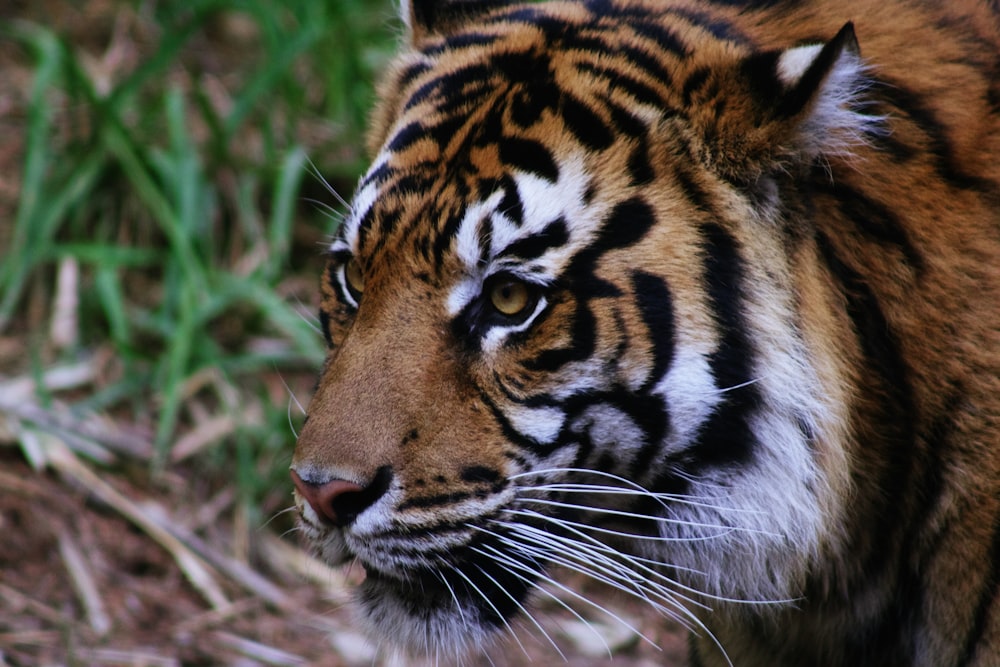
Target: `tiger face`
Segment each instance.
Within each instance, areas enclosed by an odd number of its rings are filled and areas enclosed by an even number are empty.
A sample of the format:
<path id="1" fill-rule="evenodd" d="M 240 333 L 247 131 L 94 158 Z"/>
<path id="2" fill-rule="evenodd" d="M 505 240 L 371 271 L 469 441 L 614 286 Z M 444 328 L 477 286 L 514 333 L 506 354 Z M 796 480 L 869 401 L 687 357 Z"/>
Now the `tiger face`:
<path id="1" fill-rule="evenodd" d="M 870 223 L 884 207 L 858 174 L 886 167 L 879 149 L 911 140 L 907 121 L 892 127 L 891 109 L 870 94 L 879 82 L 860 55 L 852 26 L 821 21 L 825 3 L 767 42 L 772 9 L 594 1 L 582 3 L 422 2 L 403 7 L 412 42 L 386 78 L 371 140 L 378 151 L 329 250 L 322 286 L 321 322 L 330 350 L 291 464 L 301 525 L 313 550 L 330 563 L 361 562 L 367 575 L 356 596 L 370 632 L 417 652 L 456 655 L 506 633 L 562 566 L 584 572 L 702 630 L 695 658 L 707 664 L 778 664 L 775 659 L 875 665 L 910 640 L 900 630 L 867 654 L 843 638 L 893 610 L 872 582 L 893 569 L 912 533 L 893 530 L 882 544 L 872 538 L 889 502 L 918 502 L 886 491 L 896 455 L 872 452 L 910 445 L 924 436 L 898 423 L 934 406 L 915 389 L 901 398 L 882 351 L 910 326 L 893 290 L 870 287 L 883 269 L 904 282 L 925 240 L 857 239 L 858 219 Z M 882 548 L 893 553 L 883 570 L 866 570 Z M 836 201 L 838 186 L 860 194 L 846 203 Z M 880 246 L 867 266 L 864 243 Z M 773 647 L 771 634 L 783 634 L 784 648 Z M 983 488 L 1000 486 L 995 469 Z"/>

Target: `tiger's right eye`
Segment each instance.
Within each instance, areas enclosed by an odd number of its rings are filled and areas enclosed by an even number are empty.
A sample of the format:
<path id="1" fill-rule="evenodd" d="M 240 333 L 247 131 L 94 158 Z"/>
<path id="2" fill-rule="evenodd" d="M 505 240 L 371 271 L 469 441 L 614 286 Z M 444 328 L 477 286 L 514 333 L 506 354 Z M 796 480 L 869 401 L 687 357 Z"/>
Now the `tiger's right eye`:
<path id="1" fill-rule="evenodd" d="M 364 276 L 358 263 L 354 258 L 350 258 L 344 266 L 344 281 L 350 296 L 356 303 L 360 303 L 361 298 L 364 290 Z"/>

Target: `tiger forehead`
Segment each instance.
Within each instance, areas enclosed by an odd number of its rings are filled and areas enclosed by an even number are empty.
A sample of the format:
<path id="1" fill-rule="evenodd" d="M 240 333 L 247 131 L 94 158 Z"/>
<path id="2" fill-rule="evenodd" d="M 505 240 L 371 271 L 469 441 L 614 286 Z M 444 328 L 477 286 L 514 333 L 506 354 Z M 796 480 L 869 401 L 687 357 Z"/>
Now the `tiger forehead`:
<path id="1" fill-rule="evenodd" d="M 550 4 L 499 10 L 472 29 L 430 38 L 397 61 L 383 90 L 390 91 L 377 117 L 375 135 L 382 148 L 361 183 L 341 238 L 354 252 L 375 265 L 386 252 L 425 260 L 426 266 L 449 273 L 447 256 L 462 226 L 469 228 L 469 208 L 490 200 L 508 221 L 507 238 L 535 236 L 540 229 L 520 229 L 527 217 L 537 226 L 554 222 L 560 213 L 544 206 L 546 219 L 532 218 L 525 210 L 537 196 L 576 197 L 592 202 L 597 192 L 620 193 L 650 183 L 669 155 L 689 154 L 688 145 L 669 148 L 656 143 L 679 134 L 663 132 L 664 123 L 684 125 L 693 99 L 712 90 L 712 73 L 718 63 L 733 62 L 748 44 L 731 34 L 707 29 L 699 19 L 667 5 L 653 12 L 622 4 L 613 8 L 629 13 L 626 22 L 602 6 L 597 14 L 583 4 Z M 566 186 L 561 172 L 574 161 L 584 166 L 573 184 Z M 488 224 L 475 227 L 481 243 L 491 234 Z M 542 186 L 524 188 L 526 176 Z M 465 264 L 475 254 L 465 250 Z M 494 211 L 478 212 L 486 219 Z M 574 231 L 580 222 L 570 217 Z"/>

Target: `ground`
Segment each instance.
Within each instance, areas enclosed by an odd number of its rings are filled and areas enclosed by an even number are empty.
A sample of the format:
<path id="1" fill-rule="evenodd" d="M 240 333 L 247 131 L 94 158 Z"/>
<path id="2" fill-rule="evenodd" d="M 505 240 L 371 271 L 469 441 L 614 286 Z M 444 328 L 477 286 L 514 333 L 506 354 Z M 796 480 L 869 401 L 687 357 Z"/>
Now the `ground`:
<path id="1" fill-rule="evenodd" d="M 348 600 L 349 573 L 329 570 L 300 551 L 293 536 L 278 536 L 265 525 L 254 530 L 255 569 L 239 583 L 234 575 L 245 565 L 227 555 L 233 536 L 212 528 L 213 513 L 225 511 L 227 498 L 201 498 L 187 492 L 183 475 L 175 474 L 174 489 L 158 492 L 146 483 L 126 484 L 120 474 L 107 482 L 154 516 L 169 504 L 173 520 L 186 531 L 198 530 L 202 540 L 191 540 L 213 559 L 227 559 L 232 569 L 206 566 L 226 602 L 215 607 L 185 577 L 172 554 L 71 476 L 33 471 L 14 448 L 0 448 L 0 608 L 0 664 L 7 665 L 328 665 L 420 665 L 424 662 L 377 654 L 352 623 Z M 552 605 L 542 605 L 540 618 L 571 666 L 612 665 L 627 667 L 683 664 L 684 639 L 674 625 L 629 603 L 602 595 L 602 600 L 659 644 L 660 650 L 603 620 L 595 626 L 616 649 L 611 661 L 592 634 Z M 563 662 L 554 649 L 526 626 L 520 632 L 523 648 L 510 641 L 490 651 L 490 657 L 465 663 L 484 665 L 543 665 Z"/>

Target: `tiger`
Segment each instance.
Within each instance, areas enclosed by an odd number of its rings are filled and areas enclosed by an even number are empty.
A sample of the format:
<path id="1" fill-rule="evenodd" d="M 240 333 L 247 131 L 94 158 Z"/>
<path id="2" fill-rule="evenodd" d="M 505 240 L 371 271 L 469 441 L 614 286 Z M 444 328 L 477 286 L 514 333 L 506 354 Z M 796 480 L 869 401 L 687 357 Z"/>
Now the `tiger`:
<path id="1" fill-rule="evenodd" d="M 358 563 L 366 575 L 353 591 L 358 622 L 376 640 L 414 655 L 445 656 L 460 662 L 530 625 L 532 607 L 557 595 L 576 617 L 592 610 L 568 588 L 583 575 L 688 626 L 692 666 L 1000 666 L 1000 7 L 995 0 L 551 0 L 542 2 L 407 0 L 400 9 L 405 36 L 378 89 L 368 142 L 372 159 L 325 251 L 319 321 L 329 349 L 290 463 L 294 498 L 305 543 L 328 564 Z"/>

